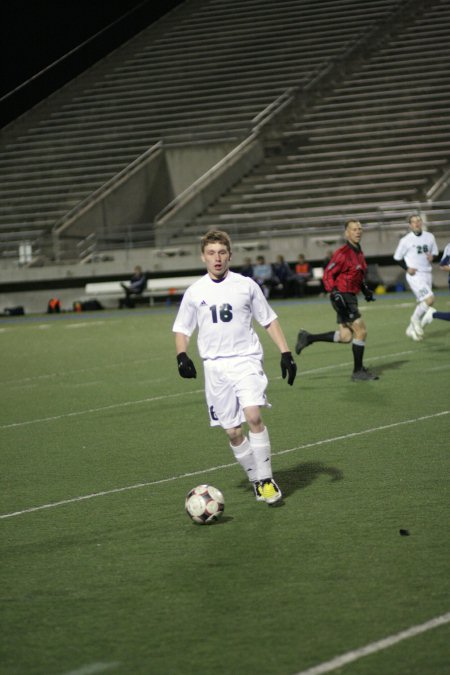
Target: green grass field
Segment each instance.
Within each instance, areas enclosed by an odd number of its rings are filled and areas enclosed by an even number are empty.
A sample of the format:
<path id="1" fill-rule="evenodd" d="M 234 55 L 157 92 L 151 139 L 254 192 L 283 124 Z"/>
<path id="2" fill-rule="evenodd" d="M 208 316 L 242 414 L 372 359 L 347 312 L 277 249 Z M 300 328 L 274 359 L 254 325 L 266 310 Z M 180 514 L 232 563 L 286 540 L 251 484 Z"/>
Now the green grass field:
<path id="1" fill-rule="evenodd" d="M 0 325 L 2 351 L 0 428 L 1 448 L 1 674 L 86 675 L 103 672 L 129 675 L 317 675 L 328 672 L 350 675 L 445 675 L 450 669 L 449 526 L 450 322 L 433 321 L 423 341 L 415 344 L 404 335 L 413 304 L 411 294 L 381 296 L 376 303 L 362 306 L 369 331 L 365 364 L 381 375 L 379 382 L 351 382 L 352 359 L 349 345 L 313 344 L 297 358 L 299 373 L 293 388 L 280 378 L 278 351 L 261 329 L 272 409 L 263 412 L 272 440 L 274 474 L 286 497 L 278 509 L 256 502 L 221 430 L 209 428 L 203 393 L 203 378 L 195 347 L 191 351 L 200 373 L 196 381 L 178 377 L 171 329 L 176 307 L 2 319 Z M 293 349 L 299 327 L 320 332 L 333 329 L 334 316 L 326 298 L 273 303 Z M 190 487 L 207 482 L 219 487 L 226 497 L 225 515 L 219 523 L 203 527 L 193 525 L 184 512 L 184 498 Z M 449 311 L 450 297 L 442 292 L 436 305 Z M 358 650 L 371 644 L 368 655 Z"/>

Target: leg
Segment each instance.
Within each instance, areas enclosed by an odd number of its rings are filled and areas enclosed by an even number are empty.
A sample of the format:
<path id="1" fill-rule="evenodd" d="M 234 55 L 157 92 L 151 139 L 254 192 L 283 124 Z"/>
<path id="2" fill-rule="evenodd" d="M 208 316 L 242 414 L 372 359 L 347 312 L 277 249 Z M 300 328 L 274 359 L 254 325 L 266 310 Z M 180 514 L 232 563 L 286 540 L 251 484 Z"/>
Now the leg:
<path id="1" fill-rule="evenodd" d="M 300 297 L 298 298 L 304 297 L 305 293 L 306 282 L 304 278 L 300 277 L 296 277 L 297 291 L 297 297 Z"/>
<path id="2" fill-rule="evenodd" d="M 269 504 L 273 504 L 281 500 L 282 496 L 281 491 L 273 479 L 272 475 L 270 439 L 261 417 L 259 406 L 254 406 L 244 409 L 250 429 L 248 439 L 244 434 L 242 426 L 231 428 L 226 430 L 234 456 L 245 472 L 252 483 L 257 501 L 265 501 Z"/>
<path id="3" fill-rule="evenodd" d="M 304 348 L 315 342 L 349 343 L 352 338 L 352 331 L 344 324 L 340 324 L 338 330 L 317 334 L 312 334 L 304 330 L 301 330 L 298 335 L 295 350 L 298 355 Z"/>
<path id="4" fill-rule="evenodd" d="M 440 319 L 446 321 L 450 321 L 450 312 L 446 312 L 434 311 L 433 316 L 434 319 Z"/>
<path id="5" fill-rule="evenodd" d="M 249 440 L 252 450 L 256 468 L 256 474 L 255 493 L 258 501 L 264 501 L 269 504 L 274 504 L 278 502 L 282 499 L 282 494 L 280 489 L 273 479 L 271 459 L 271 445 L 268 431 L 263 422 L 259 406 L 249 406 L 243 409 L 249 429 Z"/>
<path id="6" fill-rule="evenodd" d="M 430 306 L 421 321 L 422 327 L 430 323 L 435 319 L 438 319 L 446 321 L 450 321 L 450 312 L 441 312 L 437 310 Z"/>
<path id="7" fill-rule="evenodd" d="M 237 461 L 241 466 L 252 484 L 257 480 L 257 469 L 252 447 L 248 439 L 244 434 L 242 426 L 238 426 L 230 429 L 225 429 L 229 439 L 231 449 Z"/>
<path id="8" fill-rule="evenodd" d="M 363 366 L 363 359 L 365 348 L 365 342 L 367 335 L 367 330 L 364 322 L 361 318 L 357 318 L 350 326 L 353 334 L 352 345 L 352 349 L 354 361 L 354 368 L 352 376 L 352 380 L 357 381 L 378 380 L 378 376 L 372 373 Z"/>
<path id="9" fill-rule="evenodd" d="M 272 503 L 281 499 L 281 493 L 272 478 L 271 455 L 270 440 L 261 416 L 261 407 L 267 405 L 266 393 L 267 379 L 259 359 L 246 358 L 228 359 L 204 362 L 206 396 L 212 426 L 222 426 L 227 435 L 235 457 L 252 483 L 257 500 Z M 242 426 L 244 420 L 249 426 L 248 439 L 245 435 Z"/>
<path id="10" fill-rule="evenodd" d="M 416 341 L 422 340 L 424 334 L 422 321 L 425 317 L 426 313 L 433 304 L 435 299 L 432 289 L 432 282 L 431 273 L 417 272 L 414 275 L 406 274 L 406 279 L 408 284 L 416 298 L 417 304 L 411 316 L 409 325 L 406 330 L 406 335 Z"/>
<path id="11" fill-rule="evenodd" d="M 419 338 L 422 338 L 424 334 L 422 321 L 424 318 L 427 312 L 433 304 L 434 300 L 434 296 L 431 296 L 417 303 L 416 307 L 410 319 L 410 323 L 413 327 L 415 332 Z"/>
<path id="12" fill-rule="evenodd" d="M 249 429 L 249 439 L 256 465 L 256 479 L 259 481 L 270 480 L 272 477 L 271 454 L 271 447 L 268 432 L 263 422 L 259 406 L 251 406 L 243 409 Z"/>

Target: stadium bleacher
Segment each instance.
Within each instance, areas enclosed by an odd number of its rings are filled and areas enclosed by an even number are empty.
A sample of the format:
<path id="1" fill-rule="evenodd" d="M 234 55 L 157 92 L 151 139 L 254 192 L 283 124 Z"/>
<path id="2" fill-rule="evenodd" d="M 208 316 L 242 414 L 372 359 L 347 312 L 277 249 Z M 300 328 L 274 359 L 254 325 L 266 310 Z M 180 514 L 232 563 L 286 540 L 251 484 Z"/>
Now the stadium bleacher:
<path id="1" fill-rule="evenodd" d="M 450 10 L 442 0 L 375 0 L 369 4 L 356 0 L 335 3 L 330 0 L 249 0 L 245 4 L 234 0 L 188 0 L 3 130 L 0 139 L 2 162 L 0 168 L 0 245 L 2 257 L 17 256 L 17 245 L 26 238 L 38 251 L 46 238 L 52 247 L 51 233 L 65 218 L 162 138 L 166 147 L 198 145 L 224 141 L 236 145 L 249 135 L 259 115 L 290 88 L 295 92 L 288 115 L 280 119 L 275 134 L 272 128 L 264 159 L 190 222 L 180 222 L 173 236 L 174 243 L 186 241 L 218 223 L 253 238 L 264 228 L 273 232 L 335 221 L 350 211 L 369 215 L 396 204 L 401 206 L 423 202 L 428 190 L 447 171 L 450 154 L 449 72 L 450 54 Z M 77 238 L 76 221 L 69 232 L 72 240 Z M 144 226 L 153 227 L 151 212 Z M 124 213 L 122 227 L 131 226 Z"/>
<path id="2" fill-rule="evenodd" d="M 234 232 L 242 228 L 250 235 L 264 227 L 275 232 L 279 226 L 295 228 L 322 222 L 323 215 L 362 213 L 373 219 L 377 218 L 380 206 L 398 204 L 399 208 L 426 201 L 426 192 L 447 168 L 450 155 L 449 75 L 450 53 L 448 40 L 450 9 L 444 2 L 429 3 L 408 23 L 393 27 L 353 68 L 350 63 L 342 80 L 327 90 L 283 133 L 284 143 L 277 155 L 266 157 L 265 162 L 198 218 L 190 229 L 191 233 L 210 227 L 215 222 L 232 225 Z"/>

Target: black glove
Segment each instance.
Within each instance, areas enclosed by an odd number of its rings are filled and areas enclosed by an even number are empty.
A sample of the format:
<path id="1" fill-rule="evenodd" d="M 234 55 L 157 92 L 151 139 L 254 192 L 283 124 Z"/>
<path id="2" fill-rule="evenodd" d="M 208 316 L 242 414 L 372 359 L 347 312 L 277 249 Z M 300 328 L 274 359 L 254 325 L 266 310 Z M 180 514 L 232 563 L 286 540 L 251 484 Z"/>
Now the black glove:
<path id="1" fill-rule="evenodd" d="M 330 294 L 331 304 L 343 321 L 345 323 L 349 322 L 350 323 L 354 321 L 356 317 L 354 313 L 350 311 L 350 309 L 342 293 L 337 290 L 338 289 L 334 289 Z"/>
<path id="2" fill-rule="evenodd" d="M 182 352 L 177 355 L 178 368 L 180 376 L 184 378 L 196 378 L 197 374 L 195 366 L 192 360 L 188 356 L 186 352 Z"/>
<path id="3" fill-rule="evenodd" d="M 285 379 L 288 374 L 288 384 L 291 385 L 293 384 L 296 376 L 297 370 L 297 366 L 294 360 L 290 351 L 281 353 L 281 366 L 282 378 Z"/>
<path id="4" fill-rule="evenodd" d="M 364 281 L 361 286 L 361 290 L 367 302 L 374 301 L 376 300 L 372 291 L 369 287 Z"/>
<path id="5" fill-rule="evenodd" d="M 336 311 L 340 314 L 347 317 L 349 313 L 349 309 L 344 297 L 337 289 L 333 289 L 330 294 L 330 299 L 333 306 Z"/>

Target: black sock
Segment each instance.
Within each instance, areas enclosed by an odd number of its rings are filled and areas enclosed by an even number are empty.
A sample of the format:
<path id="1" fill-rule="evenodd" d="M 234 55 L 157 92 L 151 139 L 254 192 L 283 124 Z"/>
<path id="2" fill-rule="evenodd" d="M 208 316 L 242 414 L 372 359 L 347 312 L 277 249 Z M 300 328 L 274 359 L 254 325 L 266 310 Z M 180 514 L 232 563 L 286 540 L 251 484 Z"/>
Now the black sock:
<path id="1" fill-rule="evenodd" d="M 335 330 L 330 332 L 318 334 L 311 334 L 308 339 L 308 344 L 315 342 L 321 341 L 326 342 L 334 342 Z"/>
<path id="2" fill-rule="evenodd" d="M 354 360 L 354 371 L 360 371 L 363 367 L 363 363 L 364 345 L 352 343 L 352 348 Z"/>

